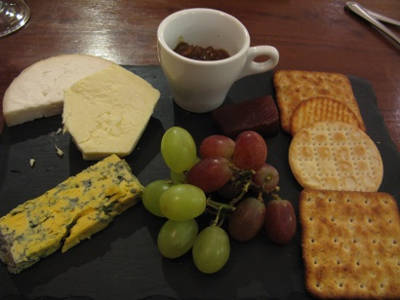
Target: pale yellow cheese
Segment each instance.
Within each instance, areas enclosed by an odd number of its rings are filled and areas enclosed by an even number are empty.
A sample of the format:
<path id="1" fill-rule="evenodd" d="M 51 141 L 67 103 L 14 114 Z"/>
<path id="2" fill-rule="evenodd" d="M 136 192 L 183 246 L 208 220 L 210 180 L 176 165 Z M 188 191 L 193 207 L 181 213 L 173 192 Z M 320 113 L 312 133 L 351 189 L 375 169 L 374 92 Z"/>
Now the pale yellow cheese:
<path id="1" fill-rule="evenodd" d="M 3 100 L 3 109 L 5 120 L 8 126 L 20 124 L 44 117 L 48 117 L 61 114 L 63 109 L 63 95 L 64 89 L 68 88 L 76 82 L 113 64 L 113 62 L 107 60 L 96 56 L 76 54 L 70 54 L 51 57 L 37 62 L 23 70 L 19 76 L 15 78 L 6 91 Z"/>
<path id="2" fill-rule="evenodd" d="M 124 157 L 132 152 L 147 125 L 160 96 L 159 91 L 153 88 L 147 81 L 118 65 L 113 65 L 97 73 L 80 80 L 64 92 L 64 105 L 63 118 L 64 130 L 70 133 L 75 143 L 82 153 L 85 160 L 98 160 L 112 154 Z"/>

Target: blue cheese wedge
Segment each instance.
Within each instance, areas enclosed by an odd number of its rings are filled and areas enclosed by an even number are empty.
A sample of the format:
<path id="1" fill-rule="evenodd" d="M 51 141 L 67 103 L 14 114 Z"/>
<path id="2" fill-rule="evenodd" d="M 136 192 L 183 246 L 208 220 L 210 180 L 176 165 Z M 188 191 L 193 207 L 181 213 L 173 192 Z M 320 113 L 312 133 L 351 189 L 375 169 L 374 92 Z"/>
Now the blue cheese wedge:
<path id="1" fill-rule="evenodd" d="M 85 160 L 98 160 L 113 154 L 123 157 L 131 153 L 139 140 L 146 127 L 160 96 L 159 91 L 153 88 L 147 81 L 118 65 L 113 65 L 79 81 L 64 92 L 64 103 L 63 118 L 64 130 L 70 133 L 74 142 L 82 153 Z"/>
<path id="2" fill-rule="evenodd" d="M 96 56 L 77 54 L 70 54 L 51 57 L 37 62 L 23 70 L 20 75 L 16 77 L 5 92 L 3 100 L 3 109 L 5 120 L 8 126 L 12 126 L 44 117 L 48 117 L 61 114 L 63 109 L 63 92 L 76 82 L 113 64 L 111 61 Z"/>
<path id="3" fill-rule="evenodd" d="M 69 178 L 41 196 L 21 204 L 0 219 L 0 259 L 8 266 L 8 270 L 12 273 L 18 273 L 61 248 L 63 253 L 80 242 L 106 227 L 115 217 L 138 202 L 140 198 L 143 188 L 138 179 L 133 175 L 127 162 L 114 155 L 110 156 L 78 174 Z"/>

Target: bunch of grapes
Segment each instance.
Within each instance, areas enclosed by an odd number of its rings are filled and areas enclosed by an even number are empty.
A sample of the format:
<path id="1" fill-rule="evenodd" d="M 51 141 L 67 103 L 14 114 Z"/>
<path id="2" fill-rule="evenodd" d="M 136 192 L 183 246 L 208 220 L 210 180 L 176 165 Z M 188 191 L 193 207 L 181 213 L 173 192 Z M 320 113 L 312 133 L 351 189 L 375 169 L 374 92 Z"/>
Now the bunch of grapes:
<path id="1" fill-rule="evenodd" d="M 255 237 L 264 225 L 270 240 L 280 244 L 288 243 L 296 232 L 296 218 L 291 202 L 282 200 L 274 193 L 279 191 L 279 175 L 277 170 L 266 162 L 268 151 L 265 141 L 256 131 L 244 131 L 234 140 L 222 135 L 212 135 L 203 140 L 200 145 L 198 158 L 196 145 L 190 133 L 181 127 L 172 127 L 164 134 L 161 144 L 161 152 L 164 160 L 170 170 L 170 180 L 157 180 L 146 186 L 142 197 L 144 206 L 154 215 L 168 219 L 159 232 L 157 243 L 160 253 L 167 258 L 177 258 L 192 250 L 193 261 L 199 270 L 208 274 L 218 272 L 228 261 L 230 250 L 229 235 L 239 241 L 247 241 Z M 210 212 L 213 217 L 209 224 L 199 232 L 199 227 L 195 218 Z M 272 195 L 274 199 L 265 204 L 265 194 Z M 221 225 L 228 219 L 227 232 Z M 218 201 L 213 197 L 217 195 Z"/>

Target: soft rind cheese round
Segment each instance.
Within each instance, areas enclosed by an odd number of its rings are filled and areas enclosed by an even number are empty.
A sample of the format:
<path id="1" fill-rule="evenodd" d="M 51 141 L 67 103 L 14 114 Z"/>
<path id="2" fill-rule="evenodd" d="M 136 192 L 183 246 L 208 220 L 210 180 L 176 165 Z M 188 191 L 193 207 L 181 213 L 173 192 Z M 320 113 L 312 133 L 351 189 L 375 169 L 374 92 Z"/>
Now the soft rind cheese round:
<path id="1" fill-rule="evenodd" d="M 113 64 L 111 61 L 95 56 L 79 54 L 70 54 L 51 57 L 37 62 L 23 70 L 21 74 L 15 78 L 6 91 L 3 100 L 3 111 L 6 122 L 8 126 L 13 126 L 44 117 L 48 117 L 61 114 L 63 109 L 63 94 L 64 90 L 70 87 L 76 82 Z"/>
<path id="2" fill-rule="evenodd" d="M 64 131 L 68 131 L 71 135 L 73 140 L 82 153 L 85 160 L 99 160 L 112 154 L 124 157 L 132 152 L 146 127 L 160 96 L 159 91 L 153 88 L 147 81 L 118 65 L 113 65 L 77 82 L 64 92 L 64 106 L 63 117 Z"/>

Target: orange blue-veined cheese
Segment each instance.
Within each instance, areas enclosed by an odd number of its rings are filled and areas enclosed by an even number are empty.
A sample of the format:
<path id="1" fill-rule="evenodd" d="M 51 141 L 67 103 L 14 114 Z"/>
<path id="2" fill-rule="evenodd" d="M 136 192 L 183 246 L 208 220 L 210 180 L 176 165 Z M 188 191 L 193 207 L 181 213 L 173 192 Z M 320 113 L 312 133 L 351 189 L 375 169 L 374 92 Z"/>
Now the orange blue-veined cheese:
<path id="1" fill-rule="evenodd" d="M 15 208 L 0 219 L 0 259 L 8 265 L 8 270 L 12 273 L 18 273 L 59 249 L 64 252 L 90 236 L 106 227 L 113 219 L 117 215 L 124 211 L 139 201 L 143 188 L 139 181 L 132 173 L 130 166 L 116 155 L 112 155 L 66 180 L 37 198 L 29 200 Z"/>

